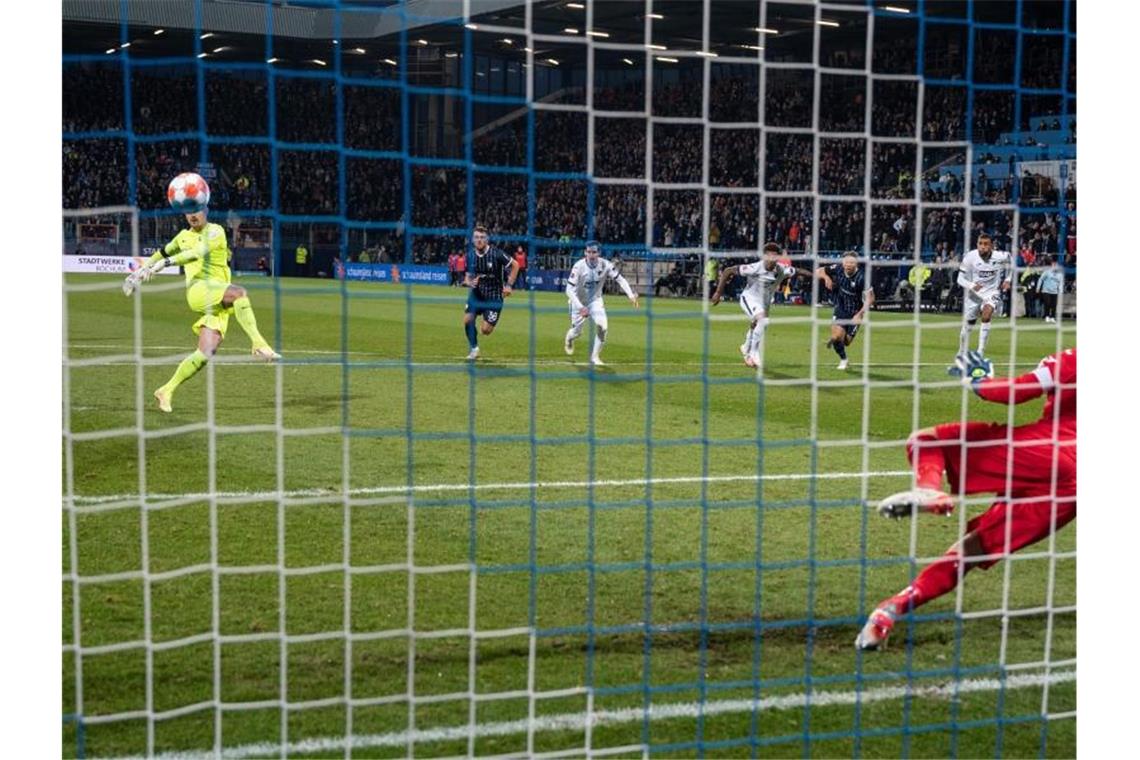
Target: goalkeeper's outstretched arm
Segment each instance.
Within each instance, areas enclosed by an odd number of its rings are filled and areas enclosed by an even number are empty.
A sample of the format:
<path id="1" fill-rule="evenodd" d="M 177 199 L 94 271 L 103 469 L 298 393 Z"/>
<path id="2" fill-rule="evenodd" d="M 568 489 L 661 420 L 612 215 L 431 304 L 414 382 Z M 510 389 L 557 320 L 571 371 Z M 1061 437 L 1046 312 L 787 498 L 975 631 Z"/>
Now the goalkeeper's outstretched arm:
<path id="1" fill-rule="evenodd" d="M 190 250 L 170 255 L 179 249 L 174 242 L 168 243 L 163 250 L 152 255 L 143 266 L 128 275 L 123 284 L 122 288 L 125 295 L 130 296 L 141 283 L 148 281 L 155 274 L 172 265 L 179 266 L 205 257 L 208 249 L 206 241 L 202 242 Z"/>
<path id="2" fill-rule="evenodd" d="M 1051 378 L 1048 369 L 1040 366 L 1034 370 L 1014 378 L 993 377 L 992 361 L 976 350 L 958 357 L 956 364 L 964 382 L 970 383 L 975 393 L 981 398 L 991 402 L 1012 405 L 1020 404 L 1040 397 L 1045 394 Z"/>

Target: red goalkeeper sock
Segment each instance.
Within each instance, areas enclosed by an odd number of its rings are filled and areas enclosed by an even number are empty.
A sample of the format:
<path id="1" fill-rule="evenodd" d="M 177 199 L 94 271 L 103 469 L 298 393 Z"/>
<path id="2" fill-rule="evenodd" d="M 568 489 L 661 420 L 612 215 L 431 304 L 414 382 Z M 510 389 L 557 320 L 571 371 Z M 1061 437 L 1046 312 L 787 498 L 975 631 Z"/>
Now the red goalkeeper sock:
<path id="1" fill-rule="evenodd" d="M 951 548 L 939 559 L 922 570 L 915 579 L 912 584 L 884 602 L 879 607 L 892 607 L 891 612 L 896 615 L 901 615 L 945 594 L 954 589 L 958 584 L 961 556 L 957 548 Z M 964 565 L 963 575 L 973 567 L 968 563 Z"/>
<path id="2" fill-rule="evenodd" d="M 942 448 L 938 444 L 938 440 L 932 433 L 914 434 L 908 441 L 906 451 L 908 460 L 914 467 L 917 487 L 941 490 L 943 477 L 945 470 L 945 464 Z"/>

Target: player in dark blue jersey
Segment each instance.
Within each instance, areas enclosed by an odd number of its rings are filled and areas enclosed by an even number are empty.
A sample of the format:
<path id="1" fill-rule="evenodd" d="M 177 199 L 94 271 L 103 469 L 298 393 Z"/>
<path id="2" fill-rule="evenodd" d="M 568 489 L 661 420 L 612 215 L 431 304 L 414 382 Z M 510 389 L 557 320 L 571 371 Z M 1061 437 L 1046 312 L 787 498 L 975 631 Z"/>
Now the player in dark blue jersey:
<path id="1" fill-rule="evenodd" d="M 467 252 L 466 261 L 465 286 L 471 288 L 465 309 L 464 326 L 470 350 L 466 358 L 473 361 L 479 357 L 478 334 L 475 323 L 476 317 L 482 316 L 481 332 L 484 336 L 492 333 L 500 317 L 504 298 L 510 295 L 518 274 L 519 266 L 515 259 L 500 249 L 490 245 L 486 228 L 477 224 L 472 233 L 473 247 Z"/>
<path id="2" fill-rule="evenodd" d="M 846 252 L 841 263 L 818 267 L 815 273 L 831 293 L 834 306 L 830 339 L 827 346 L 833 348 L 840 357 L 839 370 L 846 370 L 848 366 L 846 348 L 855 338 L 866 310 L 874 303 L 874 290 L 866 286 L 865 273 L 859 266 L 855 252 Z"/>

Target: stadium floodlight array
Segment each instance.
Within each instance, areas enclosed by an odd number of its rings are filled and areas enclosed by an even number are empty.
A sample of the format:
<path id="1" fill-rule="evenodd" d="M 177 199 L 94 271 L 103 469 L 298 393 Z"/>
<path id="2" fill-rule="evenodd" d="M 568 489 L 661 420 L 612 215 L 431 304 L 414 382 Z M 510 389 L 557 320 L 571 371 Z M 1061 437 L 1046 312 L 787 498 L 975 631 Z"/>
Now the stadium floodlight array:
<path id="1" fill-rule="evenodd" d="M 956 419 L 973 414 L 969 394 L 940 371 L 928 343 L 957 337 L 958 319 L 928 319 L 916 293 L 900 319 L 872 318 L 860 336 L 858 371 L 839 380 L 824 371 L 828 312 L 774 310 L 774 323 L 806 332 L 806 372 L 721 375 L 710 335 L 741 315 L 711 308 L 707 281 L 690 309 L 646 298 L 644 361 L 610 374 L 549 365 L 562 333 L 536 334 L 547 314 L 564 315 L 566 307 L 530 292 L 507 318 L 529 323 L 527 355 L 514 366 L 421 361 L 415 354 L 414 310 L 434 297 L 390 284 L 382 298 L 343 281 L 337 289 L 284 285 L 277 277 L 249 290 L 275 306 L 272 332 L 285 361 L 272 369 L 273 423 L 218 423 L 224 355 L 199 377 L 203 419 L 175 427 L 153 423 L 148 368 L 166 371 L 184 355 L 174 346 L 147 347 L 155 292 L 182 297 L 176 277 L 124 302 L 114 281 L 65 281 L 64 389 L 65 521 L 65 755 L 199 753 L 229 757 L 337 754 L 548 756 L 749 753 L 754 756 L 799 745 L 826 754 L 898 754 L 945 733 L 935 755 L 1014 746 L 1044 752 L 1059 726 L 1075 723 L 1075 649 L 1055 641 L 1056 622 L 1075 619 L 1075 605 L 1055 587 L 1076 556 L 1055 536 L 1002 564 L 997 606 L 969 606 L 960 583 L 952 612 L 919 612 L 894 634 L 905 657 L 884 668 L 849 645 L 876 598 L 935 556 L 923 519 L 901 529 L 892 555 L 874 540 L 872 503 L 886 486 L 912 482 L 902 452 L 906 431 L 930 424 L 929 393 L 952 397 Z M 465 238 L 477 220 L 477 179 L 490 174 L 526 181 L 526 234 L 494 234 L 494 241 L 571 254 L 597 233 L 599 190 L 632 186 L 645 191 L 643 241 L 602 243 L 630 261 L 642 290 L 681 257 L 755 259 L 756 249 L 722 248 L 709 239 L 714 197 L 744 194 L 757 203 L 754 237 L 762 244 L 769 204 L 790 199 L 811 203 L 810 235 L 793 257 L 813 269 L 839 252 L 823 248 L 820 227 L 826 203 L 852 204 L 862 210 L 860 261 L 869 276 L 918 263 L 930 214 L 955 209 L 964 215 L 956 250 L 972 248 L 976 220 L 1016 247 L 1026 211 L 1019 202 L 978 203 L 974 103 L 978 92 L 1008 93 L 1013 103 L 1012 132 L 1021 133 L 1033 97 L 1055 97 L 1069 114 L 1076 94 L 1065 85 L 1076 44 L 1067 2 L 1059 31 L 1030 28 L 1022 17 L 996 22 L 938 13 L 925 4 L 756 2 L 755 44 L 737 44 L 740 56 L 715 52 L 717 3 L 636 3 L 645 22 L 640 43 L 609 41 L 594 23 L 600 3 L 526 3 L 516 27 L 472 0 L 449 4 L 399 3 L 379 9 L 351 0 L 304 3 L 308 11 L 331 21 L 332 61 L 287 73 L 275 63 L 282 5 L 265 2 L 265 63 L 229 63 L 209 53 L 209 0 L 195 0 L 192 53 L 154 60 L 131 55 L 135 4 L 120 8 L 120 47 L 111 54 L 65 54 L 64 68 L 117 62 L 123 82 L 123 128 L 64 132 L 64 142 L 120 141 L 126 154 L 125 206 L 64 210 L 64 224 L 116 215 L 131 231 L 134 256 L 173 223 L 169 212 L 140 195 L 138 149 L 150 143 L 198 141 L 200 164 L 210 165 L 214 146 L 269 149 L 269 206 L 239 212 L 270 221 L 274 272 L 281 272 L 291 225 L 332 225 L 347 252 L 360 232 L 391 234 L 411 265 L 419 237 Z M 478 164 L 473 139 L 464 139 L 462 158 L 416 155 L 411 113 L 416 95 L 459 99 L 470 132 L 476 104 L 524 110 L 525 166 Z M 156 135 L 135 130 L 131 76 L 156 66 L 189 66 L 196 80 L 196 124 Z M 217 136 L 208 130 L 207 75 L 222 72 L 265 76 L 267 133 Z M 331 142 L 305 143 L 281 139 L 276 83 L 283 78 L 328 82 L 336 93 Z M 280 182 L 285 153 L 335 153 L 336 213 L 285 211 Z M 347 88 L 399 94 L 401 116 L 395 150 L 349 147 Z M 525 95 L 486 95 L 475 90 L 475 33 L 525 40 Z M 339 371 L 341 424 L 291 424 L 287 372 L 322 365 Z M 404 354 L 361 360 L 349 350 L 349 315 L 384 303 L 396 299 L 407 316 Z M 352 161 L 392 161 L 403 177 L 398 218 L 376 220 L 349 213 Z M 287 308 L 295 296 L 342 299 L 332 357 L 290 350 Z M 462 87 L 426 85 L 410 76 L 418 28 L 439 24 L 461 35 Z M 598 119 L 623 119 L 646 126 L 641 178 L 595 176 Z M 581 114 L 586 119 L 584 171 L 540 171 L 537 120 L 552 113 Z M 273 488 L 234 490 L 220 481 L 222 436 L 273 441 Z M 403 388 L 404 426 L 360 425 L 350 407 L 350 387 L 362 373 L 391 371 Z M 464 226 L 418 222 L 417 168 L 459 171 L 466 177 Z M 584 235 L 558 239 L 538 234 L 539 182 L 585 183 Z M 620 54 L 645 68 L 641 111 L 595 108 L 597 55 Z M 586 59 L 583 103 L 565 103 L 536 92 L 536 73 L 545 45 L 572 47 Z M 700 181 L 655 180 L 655 136 L 670 125 L 701 128 Z M 701 65 L 700 116 L 661 116 L 654 112 L 655 72 L 682 60 Z M 755 120 L 718 122 L 711 97 L 714 65 L 753 67 L 758 90 Z M 713 143 L 718 130 L 756 130 L 756 183 L 730 187 L 713 184 Z M 130 339 L 105 351 L 76 339 L 75 302 L 94 295 L 130 313 Z M 340 557 L 295 565 L 290 560 L 298 516 L 320 507 L 339 509 Z M 394 76 L 364 79 L 342 70 L 355 22 L 392 32 Z M 469 412 L 445 430 L 416 429 L 413 406 L 433 376 L 463 382 Z M 772 72 L 804 72 L 811 80 L 811 125 L 770 125 L 765 117 Z M 662 193 L 700 192 L 700 244 L 665 246 L 653 234 Z M 194 436 L 205 489 L 161 493 L 147 484 L 161 450 Z M 805 135 L 812 141 L 810 187 L 768 190 L 769 139 Z M 535 418 L 551 383 L 585 384 L 585 434 L 544 434 Z M 298 488 L 286 450 L 331 438 L 343 449 L 335 488 Z M 838 195 L 821 187 L 821 147 L 825 140 L 862 141 L 862 190 Z M 487 433 L 485 386 L 511 377 L 527 390 L 527 433 Z M 244 563 L 223 550 L 223 511 L 267 506 L 276 530 L 251 538 L 264 556 Z M 883 136 L 872 130 L 876 84 L 898 82 L 914 84 L 914 134 Z M 133 406 L 133 421 L 105 427 L 77 421 L 76 387 L 89 382 L 126 382 L 113 393 Z M 822 130 L 825 77 L 858 77 L 863 85 L 862 129 Z M 862 69 L 823 66 L 822 35 L 836 17 L 861 17 L 866 34 Z M 134 451 L 126 490 L 88 490 L 90 458 L 80 448 L 123 441 Z M 240 633 L 229 626 L 225 586 L 272 582 L 273 618 Z M 876 29 L 903 18 L 917 39 L 913 74 L 874 72 Z M 986 30 L 1008 34 L 1017 44 L 1012 84 L 977 83 L 975 39 Z M 1022 44 L 1045 36 L 1064 39 L 1059 88 L 1023 87 Z M 811 27 L 810 61 L 767 60 L 768 18 L 796 13 Z M 961 89 L 966 108 L 960 139 L 927 139 L 925 105 L 932 87 Z M 363 486 L 353 448 L 363 438 L 404 446 L 403 477 Z M 621 381 L 642 383 L 646 404 L 622 436 L 598 433 L 604 396 Z M 927 35 L 950 26 L 966 40 L 964 78 L 941 79 L 924 72 Z M 664 331 L 683 318 L 701 326 L 698 363 L 657 377 Z M 909 261 L 879 256 L 875 243 L 875 209 L 914 211 Z M 1070 328 L 1032 326 L 1014 314 L 1004 367 L 1026 363 L 1025 339 L 1048 353 L 1072 344 Z M 880 198 L 872 181 L 877 147 L 914 149 L 909 192 Z M 951 201 L 924 200 L 921 177 L 956 152 L 964 155 L 963 196 Z M 693 435 L 662 435 L 655 426 L 655 398 L 687 383 Z M 416 458 L 423 445 L 469 444 L 466 483 L 434 476 Z M 156 595 L 178 583 L 184 607 L 202 606 L 205 623 L 179 633 L 158 624 Z M 747 387 L 756 409 L 731 436 L 710 432 L 719 394 Z M 518 476 L 488 480 L 476 452 L 517 445 L 529 456 Z M 176 537 L 202 529 L 204 554 L 156 566 L 153 536 Z M 775 435 L 766 408 L 800 392 L 808 410 L 797 434 Z M 654 23 L 673 13 L 691 15 L 692 49 L 660 49 Z M 341 597 L 341 620 L 323 627 L 295 621 L 315 604 L 290 588 Z M 544 462 L 563 446 L 586 454 L 585 476 L 551 477 Z M 718 594 L 745 576 L 751 585 L 748 614 L 720 615 Z M 359 562 L 360 545 L 386 540 L 378 525 L 403 535 L 401 556 Z M 838 393 L 859 406 L 849 435 L 836 436 L 825 423 Z M 522 527 L 522 559 L 483 542 L 494 519 L 508 531 Z M 138 627 L 105 618 L 123 588 L 140 599 Z M 604 551 L 607 526 L 644 526 L 635 549 Z M 1032 657 L 1016 647 L 1021 621 L 1045 619 L 1041 651 Z M 1018 587 L 1015 574 L 1023 562 L 1046 563 L 1046 589 Z M 914 347 L 904 366 L 884 376 L 876 358 L 892 343 Z M 924 652 L 906 638 L 917 625 L 941 625 L 952 641 L 926 641 Z M 1062 173 L 1057 203 L 1030 212 L 1058 215 L 1061 247 L 1070 218 Z M 543 559 L 555 539 L 581 543 L 581 560 Z M 552 33 L 535 15 L 580 13 L 581 25 Z M 890 410 L 905 432 L 882 433 L 883 395 L 909 405 Z M 843 579 L 853 604 L 839 611 L 827 602 L 828 584 Z M 772 547 L 770 537 L 793 519 L 806 535 Z M 639 451 L 618 480 L 606 462 L 624 449 Z M 755 535 L 728 552 L 717 525 Z M 697 461 L 660 465 L 670 450 L 700 452 Z M 969 634 L 986 638 L 987 661 L 972 656 Z M 696 534 L 685 557 L 673 545 L 685 527 Z M 131 523 L 125 543 L 92 544 Z M 138 562 L 128 568 L 105 555 L 125 551 Z M 726 473 L 718 458 L 734 458 L 744 469 Z M 459 509 L 467 525 L 441 527 Z M 524 595 L 522 620 L 506 612 Z M 947 524 L 965 530 L 964 507 Z M 428 686 L 433 669 L 448 688 Z M 773 662 L 792 651 L 804 662 Z M 944 705 L 932 718 L 921 702 Z"/>

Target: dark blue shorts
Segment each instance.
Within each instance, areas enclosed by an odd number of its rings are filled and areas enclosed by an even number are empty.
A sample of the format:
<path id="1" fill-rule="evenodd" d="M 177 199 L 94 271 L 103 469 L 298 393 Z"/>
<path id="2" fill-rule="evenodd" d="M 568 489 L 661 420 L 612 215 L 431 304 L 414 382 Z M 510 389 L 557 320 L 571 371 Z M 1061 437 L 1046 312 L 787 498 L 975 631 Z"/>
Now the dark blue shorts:
<path id="1" fill-rule="evenodd" d="M 496 325 L 500 317 L 503 305 L 503 301 L 489 301 L 472 297 L 469 296 L 465 308 L 465 313 L 469 314 L 473 314 L 477 317 L 481 316 L 486 323 L 493 326 Z"/>
<path id="2" fill-rule="evenodd" d="M 855 312 L 849 312 L 837 309 L 833 311 L 833 322 L 847 321 L 851 320 L 855 316 Z M 854 339 L 861 325 L 859 324 L 848 323 L 841 325 L 849 339 Z"/>

